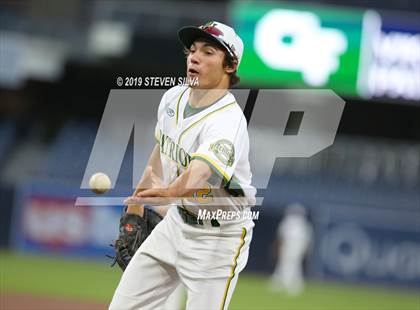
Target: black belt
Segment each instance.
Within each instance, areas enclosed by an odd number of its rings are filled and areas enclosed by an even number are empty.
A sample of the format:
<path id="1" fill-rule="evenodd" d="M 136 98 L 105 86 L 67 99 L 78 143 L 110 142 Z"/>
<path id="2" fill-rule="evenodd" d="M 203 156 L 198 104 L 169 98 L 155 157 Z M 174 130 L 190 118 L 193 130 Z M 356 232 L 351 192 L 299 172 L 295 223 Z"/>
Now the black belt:
<path id="1" fill-rule="evenodd" d="M 185 209 L 179 206 L 177 206 L 178 212 L 185 223 L 192 225 L 203 225 L 203 220 L 198 218 L 197 216 L 191 213 Z M 211 219 L 211 226 L 214 227 L 219 227 L 220 225 L 220 223 L 215 219 Z"/>

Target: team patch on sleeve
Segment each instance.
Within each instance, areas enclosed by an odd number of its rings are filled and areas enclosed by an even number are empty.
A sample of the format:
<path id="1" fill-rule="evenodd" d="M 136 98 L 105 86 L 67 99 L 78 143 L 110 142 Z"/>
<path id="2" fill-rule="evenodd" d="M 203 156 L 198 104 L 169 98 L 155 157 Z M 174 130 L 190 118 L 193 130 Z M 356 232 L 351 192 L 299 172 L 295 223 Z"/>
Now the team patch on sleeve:
<path id="1" fill-rule="evenodd" d="M 220 140 L 219 140 L 214 143 L 210 144 L 210 149 L 218 159 L 220 162 L 230 167 L 232 166 L 235 160 L 235 149 L 233 143 L 226 139 L 222 139 Z"/>

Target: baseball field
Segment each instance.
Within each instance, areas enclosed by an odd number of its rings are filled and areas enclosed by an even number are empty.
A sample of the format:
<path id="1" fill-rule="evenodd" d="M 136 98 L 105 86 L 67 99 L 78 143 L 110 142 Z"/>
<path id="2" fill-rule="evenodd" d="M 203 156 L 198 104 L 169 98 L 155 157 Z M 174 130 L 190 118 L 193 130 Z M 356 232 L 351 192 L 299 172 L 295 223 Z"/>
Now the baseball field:
<path id="1" fill-rule="evenodd" d="M 0 252 L 1 268 L 0 286 L 1 290 L 1 309 L 106 309 L 121 274 L 119 268 L 110 268 L 106 263 L 57 257 L 19 254 L 7 252 Z M 310 282 L 303 294 L 297 297 L 290 297 L 282 293 L 269 291 L 267 284 L 267 276 L 244 273 L 240 278 L 231 304 L 230 309 L 297 309 L 301 310 L 310 309 L 324 309 L 331 310 L 336 309 L 367 310 L 384 309 L 395 310 L 420 310 L 420 294 L 414 290 L 342 284 L 336 283 L 324 283 Z"/>

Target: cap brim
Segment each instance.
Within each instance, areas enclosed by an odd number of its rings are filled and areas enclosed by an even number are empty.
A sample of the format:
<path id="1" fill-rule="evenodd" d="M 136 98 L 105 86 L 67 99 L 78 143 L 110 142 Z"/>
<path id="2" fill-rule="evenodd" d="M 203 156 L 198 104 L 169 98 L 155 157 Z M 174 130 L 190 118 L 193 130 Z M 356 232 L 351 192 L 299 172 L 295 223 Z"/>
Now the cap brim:
<path id="1" fill-rule="evenodd" d="M 194 41 L 200 38 L 208 39 L 210 41 L 215 43 L 219 46 L 224 49 L 226 49 L 222 42 L 211 34 L 206 32 L 198 27 L 192 26 L 185 26 L 187 27 L 183 27 L 178 31 L 178 35 L 180 40 L 186 48 L 190 48 Z"/>

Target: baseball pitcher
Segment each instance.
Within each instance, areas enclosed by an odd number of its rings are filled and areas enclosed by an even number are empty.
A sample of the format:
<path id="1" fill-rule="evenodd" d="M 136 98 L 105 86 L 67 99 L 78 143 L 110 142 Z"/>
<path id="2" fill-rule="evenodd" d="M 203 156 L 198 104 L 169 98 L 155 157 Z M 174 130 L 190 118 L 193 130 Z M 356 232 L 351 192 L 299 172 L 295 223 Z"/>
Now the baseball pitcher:
<path id="1" fill-rule="evenodd" d="M 248 213 L 254 202 L 256 191 L 251 184 L 251 173 L 249 161 L 249 142 L 246 120 L 241 109 L 228 89 L 240 80 L 236 74 L 243 52 L 243 42 L 232 28 L 218 22 L 209 22 L 199 27 L 188 26 L 180 29 L 178 35 L 185 48 L 187 63 L 187 78 L 198 82 L 171 88 L 163 95 L 158 110 L 155 134 L 156 143 L 144 173 L 133 195 L 126 200 L 128 206 L 121 220 L 120 235 L 115 247 L 121 249 L 116 260 L 125 270 L 111 302 L 110 309 L 151 309 L 164 308 L 166 300 L 180 283 L 187 289 L 187 309 L 227 309 L 240 273 L 246 265 L 254 222 L 243 214 Z"/>

